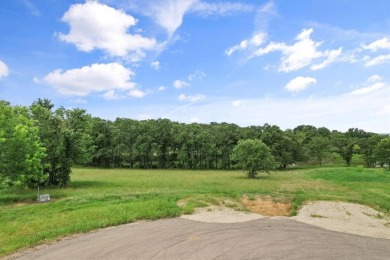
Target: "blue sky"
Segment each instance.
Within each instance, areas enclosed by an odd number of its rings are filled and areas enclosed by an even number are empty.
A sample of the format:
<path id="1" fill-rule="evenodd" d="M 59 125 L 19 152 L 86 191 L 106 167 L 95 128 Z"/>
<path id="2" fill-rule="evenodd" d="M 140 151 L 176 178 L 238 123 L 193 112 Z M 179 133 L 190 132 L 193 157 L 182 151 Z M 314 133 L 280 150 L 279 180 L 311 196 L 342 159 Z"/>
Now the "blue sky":
<path id="1" fill-rule="evenodd" d="M 190 123 L 229 122 L 243 126 L 252 125 L 275 124 L 284 129 L 306 124 L 344 131 L 351 127 L 382 133 L 390 133 L 390 2 L 386 0 L 359 1 L 353 0 L 295 0 L 253 1 L 157 0 L 153 1 L 131 0 L 70 1 L 56 0 L 1 0 L 0 5 L 0 99 L 8 100 L 14 105 L 28 105 L 38 98 L 49 98 L 57 106 L 84 108 L 94 116 L 110 119 L 121 117 L 140 119 L 168 118 L 175 121 Z"/>

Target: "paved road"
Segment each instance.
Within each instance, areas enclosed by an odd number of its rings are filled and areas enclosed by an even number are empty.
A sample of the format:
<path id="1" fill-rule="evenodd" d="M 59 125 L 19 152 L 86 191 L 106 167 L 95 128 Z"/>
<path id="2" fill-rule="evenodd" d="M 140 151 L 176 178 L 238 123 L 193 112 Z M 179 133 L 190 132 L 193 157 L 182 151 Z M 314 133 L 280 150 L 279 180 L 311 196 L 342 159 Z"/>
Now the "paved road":
<path id="1" fill-rule="evenodd" d="M 59 242 L 25 255 L 19 259 L 158 259 L 310 259 L 390 259 L 390 240 L 365 237 L 329 231 L 289 219 L 277 219 L 265 218 L 242 223 L 227 224 L 203 223 L 177 218 L 119 226 L 114 228 L 102 230 Z"/>

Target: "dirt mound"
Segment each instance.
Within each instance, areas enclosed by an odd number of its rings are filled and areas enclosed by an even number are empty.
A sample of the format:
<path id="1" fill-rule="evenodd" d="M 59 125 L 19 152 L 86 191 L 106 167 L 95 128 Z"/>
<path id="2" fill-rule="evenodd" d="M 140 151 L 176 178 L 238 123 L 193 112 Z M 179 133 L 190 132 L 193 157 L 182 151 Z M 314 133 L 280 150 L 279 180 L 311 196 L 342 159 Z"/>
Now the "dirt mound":
<path id="1" fill-rule="evenodd" d="M 291 218 L 297 221 L 334 231 L 365 236 L 390 239 L 390 217 L 369 207 L 361 205 L 342 202 L 318 201 L 303 206 L 299 211 L 298 215 Z M 270 199 L 266 198 L 258 198 L 250 200 L 245 196 L 242 201 L 249 210 L 256 213 L 243 212 L 228 208 L 222 205 L 196 209 L 194 214 L 181 216 L 184 218 L 202 222 L 223 223 L 229 223 L 244 222 L 261 218 L 266 216 L 279 217 L 287 216 L 290 212 L 291 204 L 286 203 L 274 202 Z"/>
<path id="2" fill-rule="evenodd" d="M 299 211 L 298 215 L 293 218 L 294 220 L 321 227 L 329 230 L 359 235 L 390 239 L 390 219 L 382 213 L 379 212 L 369 207 L 362 205 L 342 202 L 320 201 L 315 202 L 303 206 Z"/>
<path id="3" fill-rule="evenodd" d="M 239 211 L 229 208 L 222 206 L 210 206 L 205 208 L 199 208 L 195 210 L 194 214 L 188 215 L 182 215 L 181 218 L 183 218 L 201 222 L 214 223 L 233 223 L 244 222 L 253 220 L 263 218 L 263 216 L 258 214 Z"/>
<path id="4" fill-rule="evenodd" d="M 243 204 L 247 207 L 248 210 L 254 213 L 260 214 L 264 216 L 289 216 L 290 214 L 291 207 L 291 203 L 287 203 L 275 202 L 270 198 L 262 198 L 258 197 L 252 200 L 251 200 L 246 196 L 244 196 L 242 200 Z"/>

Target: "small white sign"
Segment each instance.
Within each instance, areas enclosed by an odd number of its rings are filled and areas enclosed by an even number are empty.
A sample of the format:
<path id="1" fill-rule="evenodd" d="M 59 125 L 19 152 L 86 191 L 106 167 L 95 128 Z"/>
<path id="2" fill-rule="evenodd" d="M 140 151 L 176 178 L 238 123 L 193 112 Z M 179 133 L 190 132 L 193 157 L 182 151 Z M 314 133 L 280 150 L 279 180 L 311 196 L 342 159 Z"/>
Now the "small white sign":
<path id="1" fill-rule="evenodd" d="M 40 202 L 49 202 L 50 200 L 50 195 L 48 194 L 41 194 L 43 195 L 39 195 L 38 200 Z"/>

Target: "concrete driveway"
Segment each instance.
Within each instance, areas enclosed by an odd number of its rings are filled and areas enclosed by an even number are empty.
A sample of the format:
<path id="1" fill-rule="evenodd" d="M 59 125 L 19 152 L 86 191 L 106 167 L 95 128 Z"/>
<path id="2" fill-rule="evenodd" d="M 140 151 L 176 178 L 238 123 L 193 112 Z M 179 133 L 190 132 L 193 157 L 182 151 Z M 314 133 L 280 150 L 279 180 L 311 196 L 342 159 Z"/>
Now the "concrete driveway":
<path id="1" fill-rule="evenodd" d="M 295 259 L 390 259 L 390 240 L 352 235 L 330 231 L 288 219 L 263 218 L 246 222 L 225 224 L 219 223 L 205 223 L 179 218 L 146 222 L 142 222 L 105 229 L 58 242 L 24 254 L 18 259 L 142 259 Z"/>

